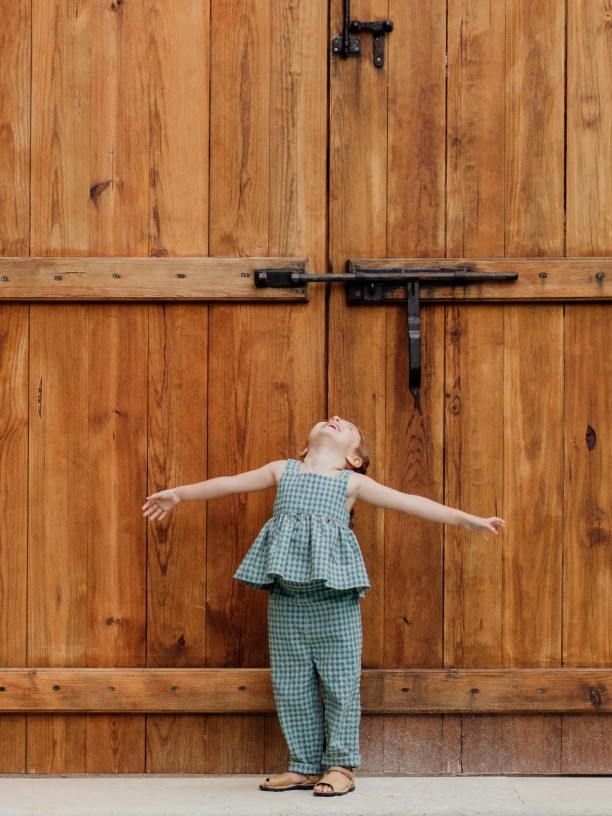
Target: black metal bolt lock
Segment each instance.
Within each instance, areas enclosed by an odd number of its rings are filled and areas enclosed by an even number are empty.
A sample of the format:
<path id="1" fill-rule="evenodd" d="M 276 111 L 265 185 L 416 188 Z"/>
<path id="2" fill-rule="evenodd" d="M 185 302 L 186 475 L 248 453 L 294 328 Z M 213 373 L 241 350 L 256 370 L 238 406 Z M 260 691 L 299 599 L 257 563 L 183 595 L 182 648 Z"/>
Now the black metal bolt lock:
<path id="1" fill-rule="evenodd" d="M 345 58 L 352 56 L 359 56 L 361 52 L 361 43 L 359 37 L 350 37 L 351 33 L 358 34 L 362 32 L 371 32 L 373 36 L 373 62 L 376 68 L 384 67 L 384 37 L 394 29 L 394 23 L 389 19 L 377 21 L 365 22 L 351 18 L 350 11 L 350 0 L 343 0 L 343 27 L 342 34 L 332 40 L 332 54 Z"/>

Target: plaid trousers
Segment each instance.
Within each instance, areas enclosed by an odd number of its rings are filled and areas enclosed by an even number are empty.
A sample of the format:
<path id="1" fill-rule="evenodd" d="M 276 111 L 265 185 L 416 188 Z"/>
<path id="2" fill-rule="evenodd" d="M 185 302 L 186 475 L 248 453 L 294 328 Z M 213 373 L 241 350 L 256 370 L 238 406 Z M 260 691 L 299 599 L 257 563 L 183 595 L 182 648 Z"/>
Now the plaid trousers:
<path id="1" fill-rule="evenodd" d="M 272 681 L 279 720 L 290 752 L 289 770 L 305 774 L 316 774 L 333 765 L 357 768 L 361 762 L 359 750 L 361 648 L 362 640 L 360 606 L 357 592 L 303 584 L 293 585 L 278 579 L 269 593 L 268 624 Z"/>

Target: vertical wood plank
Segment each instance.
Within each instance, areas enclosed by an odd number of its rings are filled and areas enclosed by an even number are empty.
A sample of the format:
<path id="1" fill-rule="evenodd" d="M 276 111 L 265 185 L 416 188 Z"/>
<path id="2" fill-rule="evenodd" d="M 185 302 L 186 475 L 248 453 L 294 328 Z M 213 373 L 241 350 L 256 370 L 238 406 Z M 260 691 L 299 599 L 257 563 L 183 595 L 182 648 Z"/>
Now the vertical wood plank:
<path id="1" fill-rule="evenodd" d="M 562 255 L 564 248 L 564 185 L 565 9 L 555 0 L 514 0 L 506 6 L 506 149 L 505 155 L 506 201 L 506 254 L 510 256 L 539 255 Z"/>
<path id="2" fill-rule="evenodd" d="M 445 255 L 446 98 L 446 9 L 443 4 L 417 3 L 415 8 L 399 2 L 389 2 L 389 15 L 404 37 L 389 37 L 388 100 L 387 256 L 394 257 L 421 257 Z M 443 457 L 444 445 L 443 401 L 444 391 L 444 308 L 421 308 L 423 385 L 416 403 L 408 390 L 407 322 L 405 309 L 388 310 L 386 325 L 385 474 L 387 483 L 405 491 L 444 501 Z M 389 513 L 385 519 L 384 630 L 384 666 L 391 667 L 442 665 L 443 637 L 443 529 L 397 513 Z M 443 762 L 445 717 L 402 718 L 384 717 L 384 762 L 387 773 L 399 769 L 419 772 L 428 767 L 441 773 Z"/>
<path id="3" fill-rule="evenodd" d="M 283 0 L 255 3 L 249 0 L 212 4 L 212 47 L 216 56 L 211 73 L 211 149 L 210 252 L 216 255 L 275 255 L 305 252 L 315 267 L 323 267 L 325 256 L 325 70 L 326 38 L 321 36 L 327 17 L 326 4 L 320 0 L 307 6 Z M 237 472 L 298 453 L 312 423 L 325 414 L 324 310 L 321 292 L 303 311 L 279 306 L 213 306 L 210 311 L 209 384 L 209 427 L 216 430 L 209 442 L 208 476 Z M 206 665 L 266 665 L 266 597 L 234 582 L 231 575 L 271 511 L 272 493 L 217 500 L 208 509 Z M 265 720 L 261 718 L 222 717 L 208 723 L 251 741 L 243 748 L 264 767 Z"/>
<path id="4" fill-rule="evenodd" d="M 581 306 L 573 305 L 566 310 L 565 376 L 566 386 L 565 523 L 563 664 L 569 666 L 608 666 L 612 660 L 612 557 L 609 550 L 612 537 L 612 518 L 608 472 L 611 456 L 612 421 L 609 409 L 612 393 L 612 362 L 606 351 L 612 331 L 612 312 L 607 304 L 592 304 Z"/>
<path id="5" fill-rule="evenodd" d="M 25 641 L 27 588 L 27 458 L 28 434 L 28 331 L 29 311 L 27 306 L 4 304 L 0 307 L 0 503 L 4 509 L 0 523 L 0 666 L 26 666 L 26 645 Z M 3 24 L 0 30 L 0 211 L 2 222 L 0 234 L 0 255 L 21 256 L 28 254 L 30 235 L 29 213 L 30 185 L 31 6 L 28 0 L 3 5 Z M 26 769 L 26 716 L 1 716 L 0 721 L 0 773 L 21 773 Z"/>
<path id="6" fill-rule="evenodd" d="M 610 379 L 608 347 L 611 319 L 609 305 L 566 305 L 566 387 L 564 609 L 563 662 L 568 666 L 610 664 L 612 649 L 612 636 L 610 628 L 610 559 L 607 555 L 611 534 L 609 471 L 610 451 Z M 568 255 L 603 255 L 612 253 L 612 221 L 610 216 L 612 196 L 612 106 L 606 80 L 612 71 L 612 45 L 610 41 L 610 5 L 592 0 L 570 0 L 568 7 L 567 80 L 567 217 L 566 250 Z M 607 718 L 563 716 L 563 773 L 610 773 L 609 749 L 610 725 Z"/>
<path id="7" fill-rule="evenodd" d="M 476 0 L 448 0 L 447 251 L 450 257 L 494 257 L 504 255 L 505 209 L 506 78 L 506 5 Z M 458 305 L 447 308 L 446 454 L 446 503 L 481 515 L 502 514 L 504 442 L 500 429 L 504 423 L 503 390 L 491 385 L 499 381 L 503 369 L 504 307 L 474 306 L 465 309 Z M 444 584 L 445 590 L 445 666 L 493 667 L 502 665 L 502 545 L 496 541 L 484 543 L 457 528 L 447 528 L 445 538 Z M 469 773 L 499 772 L 502 731 L 501 717 L 461 717 L 461 769 Z"/>
<path id="8" fill-rule="evenodd" d="M 87 550 L 88 523 L 86 514 L 88 485 L 88 404 L 90 384 L 87 306 L 72 305 L 32 305 L 30 322 L 31 372 L 30 385 L 29 524 L 28 618 L 27 657 L 29 666 L 85 667 L 87 662 L 86 648 Z M 42 773 L 85 772 L 85 716 L 28 716 L 28 771 Z M 65 349 L 78 349 L 81 353 L 68 357 Z"/>
<path id="9" fill-rule="evenodd" d="M 504 255 L 504 210 L 505 194 L 504 161 L 506 136 L 505 119 L 505 33 L 506 7 L 504 3 L 491 3 L 484 0 L 448 0 L 448 75 L 447 182 L 447 254 L 451 257 L 495 257 Z"/>
<path id="10" fill-rule="evenodd" d="M 156 0 L 151 6 L 150 59 L 150 197 L 149 254 L 154 255 L 206 255 L 208 251 L 210 3 L 192 2 L 175 5 Z M 208 305 L 160 305 L 150 306 L 149 349 L 149 492 L 175 484 L 196 482 L 206 478 Z M 147 664 L 151 666 L 202 666 L 205 659 L 205 620 L 206 506 L 186 505 L 165 524 L 149 525 L 148 572 Z M 146 717 L 147 772 L 203 772 L 205 757 L 201 717 Z"/>
<path id="11" fill-rule="evenodd" d="M 208 310 L 205 305 L 162 304 L 150 306 L 149 315 L 149 493 L 171 485 L 197 482 L 206 478 L 207 426 L 207 349 Z M 205 659 L 205 619 L 206 507 L 196 503 L 188 503 L 167 522 L 150 525 L 148 535 L 147 666 L 203 666 Z M 147 772 L 186 772 L 201 754 L 193 746 L 193 731 L 199 733 L 198 717 L 148 716 L 147 721 Z"/>
<path id="12" fill-rule="evenodd" d="M 504 368 L 504 306 L 470 307 L 453 306 L 448 308 L 446 331 L 447 336 L 446 451 L 446 500 L 448 504 L 482 516 L 502 515 L 504 446 L 503 434 L 499 432 L 505 422 L 503 391 L 496 385 Z M 444 570 L 445 612 L 444 664 L 450 667 L 498 667 L 502 665 L 502 542 L 496 539 L 484 542 L 461 528 L 450 527 L 446 529 Z"/>
<path id="13" fill-rule="evenodd" d="M 361 60 L 332 58 L 330 66 L 330 126 L 329 245 L 330 261 L 335 272 L 343 272 L 348 257 L 386 257 L 387 185 L 387 88 L 388 67 L 382 72 L 374 68 L 366 50 Z M 387 313 L 384 309 L 346 309 L 344 292 L 333 290 L 329 299 L 328 413 L 344 415 L 359 425 L 365 433 L 372 457 L 369 476 L 385 482 L 385 337 Z M 384 513 L 377 509 L 362 505 L 356 508 L 355 532 L 362 550 L 372 586 L 362 604 L 363 632 L 363 666 L 382 667 L 384 636 Z M 351 10 L 360 20 L 386 19 L 389 13 L 387 0 L 362 1 Z M 342 25 L 342 2 L 332 4 L 332 36 L 336 36 Z"/>
<path id="14" fill-rule="evenodd" d="M 0 505 L 4 508 L 0 517 L 0 666 L 24 667 L 26 663 L 27 581 L 28 407 L 29 343 L 29 306 L 4 304 L 0 308 Z M 25 769 L 26 733 L 24 716 L 3 716 L 0 720 L 0 773 L 22 773 Z"/>
<path id="15" fill-rule="evenodd" d="M 151 2 L 150 58 L 151 62 L 150 97 L 150 203 L 149 252 L 152 256 L 206 254 L 208 242 L 209 56 L 209 31 L 210 9 L 208 2 L 183 2 L 177 5 L 158 0 Z"/>
<path id="16" fill-rule="evenodd" d="M 86 505 L 87 465 L 86 454 L 88 374 L 84 357 L 77 355 L 67 365 L 66 347 L 87 351 L 87 318 L 82 307 L 31 306 L 31 328 L 29 554 L 28 595 L 28 665 L 86 666 L 86 621 L 87 519 L 82 510 Z M 52 3 L 35 0 L 31 3 L 32 23 L 31 155 L 31 222 L 30 247 L 32 255 L 87 255 L 89 243 L 87 200 L 89 187 L 90 137 L 90 5 L 63 0 Z M 28 716 L 28 772 L 85 772 L 86 717 L 78 716 Z"/>
<path id="17" fill-rule="evenodd" d="M 90 6 L 92 23 L 90 92 L 92 111 L 91 136 L 91 163 L 88 177 L 90 238 L 89 255 L 148 255 L 149 207 L 149 145 L 150 141 L 149 96 L 150 67 L 149 58 L 151 23 L 148 3 L 108 3 L 98 2 Z"/>
<path id="18" fill-rule="evenodd" d="M 506 307 L 505 381 L 504 392 L 507 420 L 504 427 L 504 507 L 512 525 L 504 534 L 502 543 L 504 576 L 504 665 L 517 667 L 551 667 L 561 665 L 561 546 L 563 531 L 562 489 L 563 485 L 562 441 L 560 435 L 563 424 L 563 336 L 562 307 L 538 305 L 523 307 Z"/>
<path id="19" fill-rule="evenodd" d="M 612 219 L 611 212 L 612 190 L 612 108 L 609 91 L 609 78 L 612 74 L 612 45 L 610 41 L 610 4 L 599 0 L 568 0 L 567 87 L 567 255 L 603 255 L 612 253 Z"/>
<path id="20" fill-rule="evenodd" d="M 504 434 L 504 512 L 510 523 L 503 538 L 504 665 L 560 665 L 562 512 L 562 467 L 563 311 L 561 306 L 537 306 L 522 309 L 510 306 L 506 310 L 505 346 L 506 350 L 504 398 L 507 421 Z M 565 8 L 552 0 L 514 0 L 506 9 L 505 255 L 562 255 L 564 250 L 564 186 Z M 526 717 L 503 718 L 502 768 L 541 771 L 542 766 L 559 771 L 561 734 L 558 717 Z M 527 747 L 537 745 L 533 753 Z"/>
<path id="21" fill-rule="evenodd" d="M 419 494 L 440 502 L 444 500 L 443 456 L 444 342 L 444 311 L 436 306 L 422 307 L 421 313 L 423 381 L 416 406 L 407 386 L 408 360 L 406 334 L 406 315 L 403 309 L 389 310 L 388 323 L 389 349 L 387 372 L 387 447 L 385 451 L 389 484 L 404 492 Z M 401 513 L 389 513 L 385 523 L 385 668 L 440 667 L 443 659 L 443 527 Z"/>
<path id="22" fill-rule="evenodd" d="M 407 3 L 402 0 L 389 0 L 389 16 L 394 22 L 396 32 L 387 38 L 389 83 L 388 88 L 388 200 L 387 230 L 389 257 L 428 257 L 444 255 L 445 235 L 446 115 L 446 4 L 419 0 Z M 368 56 L 365 47 L 362 61 Z"/>
<path id="23" fill-rule="evenodd" d="M 146 493 L 147 365 L 147 306 L 140 304 L 88 305 L 88 336 L 90 382 L 88 411 L 87 468 L 88 479 L 86 512 L 88 523 L 87 556 L 88 572 L 87 609 L 87 666 L 145 666 L 146 544 L 144 524 L 134 511 Z M 135 716 L 88 716 L 87 772 L 138 772 L 144 770 L 144 718 Z"/>
<path id="24" fill-rule="evenodd" d="M 88 603 L 88 659 L 102 665 L 145 665 L 146 561 L 143 525 L 127 511 L 141 504 L 139 497 L 145 495 L 147 314 L 145 305 L 106 314 L 91 306 L 92 347 L 100 346 L 99 357 L 108 360 L 109 371 L 121 371 L 121 381 L 104 372 L 96 380 L 91 414 L 108 412 L 110 421 L 92 429 L 92 445 L 101 444 L 109 481 L 117 492 L 113 505 L 117 514 L 109 532 L 107 553 L 92 542 L 88 554 L 92 601 Z M 149 187 L 151 12 L 147 4 L 98 3 L 91 6 L 91 106 L 102 114 L 92 118 L 89 188 L 89 251 L 91 255 L 147 255 L 149 244 Z M 144 717 L 117 716 L 107 717 L 88 717 L 87 771 L 92 773 L 144 771 Z M 93 524 L 97 526 L 97 504 L 90 509 Z M 123 433 L 130 435 L 130 441 L 120 442 Z M 107 735 L 104 741 L 97 738 L 101 730 Z"/>
<path id="25" fill-rule="evenodd" d="M 43 0 L 32 0 L 32 86 L 31 211 L 31 255 L 72 255 L 87 254 L 89 242 L 87 199 L 90 182 L 89 176 L 90 112 L 89 75 L 90 71 L 89 34 L 91 5 L 70 0 L 57 0 L 53 4 Z"/>
<path id="26" fill-rule="evenodd" d="M 2 215 L 2 230 L 0 234 L 0 255 L 17 256 L 27 255 L 29 247 L 30 165 L 31 39 L 31 5 L 29 0 L 20 0 L 3 4 L 2 11 L 3 24 L 0 33 L 0 209 Z"/>

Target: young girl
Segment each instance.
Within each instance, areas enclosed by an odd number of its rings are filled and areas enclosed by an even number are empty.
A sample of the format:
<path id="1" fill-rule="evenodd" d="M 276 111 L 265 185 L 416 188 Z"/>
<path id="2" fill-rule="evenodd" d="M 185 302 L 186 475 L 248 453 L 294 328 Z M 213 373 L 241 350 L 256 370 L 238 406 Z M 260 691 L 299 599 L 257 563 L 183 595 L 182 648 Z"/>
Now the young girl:
<path id="1" fill-rule="evenodd" d="M 291 754 L 287 772 L 269 777 L 259 788 L 266 791 L 313 790 L 316 796 L 340 796 L 355 789 L 353 770 L 360 765 L 358 734 L 360 716 L 361 630 L 359 599 L 370 586 L 362 556 L 349 524 L 352 507 L 357 499 L 438 522 L 462 526 L 484 538 L 506 525 L 500 517 L 480 518 L 418 496 L 406 494 L 380 484 L 365 475 L 369 459 L 363 435 L 353 423 L 334 415 L 328 422 L 318 422 L 310 432 L 302 460 L 274 461 L 254 471 L 164 490 L 149 496 L 143 508 L 145 517 L 160 522 L 180 501 L 212 498 L 278 486 L 272 518 L 265 524 L 234 576 L 251 587 L 269 590 L 268 621 L 272 681 L 280 723 Z M 319 680 L 324 701 L 321 706 Z"/>

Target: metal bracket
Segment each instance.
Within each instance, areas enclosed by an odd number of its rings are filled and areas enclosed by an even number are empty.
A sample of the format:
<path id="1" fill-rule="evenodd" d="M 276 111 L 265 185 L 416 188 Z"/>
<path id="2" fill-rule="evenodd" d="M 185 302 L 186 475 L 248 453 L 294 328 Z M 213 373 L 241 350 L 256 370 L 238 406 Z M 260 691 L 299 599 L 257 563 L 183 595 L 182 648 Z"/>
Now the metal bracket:
<path id="1" fill-rule="evenodd" d="M 355 19 L 351 19 L 350 10 L 350 0 L 343 0 L 343 27 L 342 34 L 332 40 L 332 53 L 343 58 L 351 56 L 359 56 L 361 52 L 361 42 L 359 37 L 351 37 L 350 33 L 360 33 L 364 31 L 373 32 L 373 62 L 376 68 L 384 67 L 384 42 L 385 34 L 392 31 L 394 26 L 391 20 L 385 20 L 369 22 L 365 22 Z"/>
<path id="2" fill-rule="evenodd" d="M 345 274 L 329 274 L 321 275 L 307 274 L 299 269 L 262 269 L 255 272 L 255 287 L 271 287 L 278 288 L 305 287 L 309 283 L 321 282 L 328 283 L 342 283 L 347 285 L 348 304 L 378 304 L 395 301 L 388 294 L 400 287 L 406 287 L 407 304 L 409 369 L 409 389 L 416 399 L 419 391 L 421 378 L 420 286 L 464 286 L 470 283 L 509 282 L 518 279 L 518 274 L 514 272 L 499 272 L 495 273 L 475 272 L 468 266 L 454 267 L 425 267 L 369 268 L 362 270 L 355 264 L 349 263 L 349 272 Z"/>

